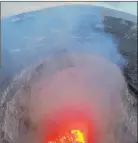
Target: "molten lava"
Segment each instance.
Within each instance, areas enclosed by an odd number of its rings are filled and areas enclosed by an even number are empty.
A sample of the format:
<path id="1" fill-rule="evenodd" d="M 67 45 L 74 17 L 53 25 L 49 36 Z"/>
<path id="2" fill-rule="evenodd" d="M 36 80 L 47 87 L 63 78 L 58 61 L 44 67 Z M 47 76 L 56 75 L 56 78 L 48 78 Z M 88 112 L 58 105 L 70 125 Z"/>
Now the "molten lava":
<path id="1" fill-rule="evenodd" d="M 95 129 L 91 122 L 90 118 L 85 113 L 76 111 L 66 111 L 61 113 L 56 116 L 56 121 L 50 121 L 46 123 L 46 125 L 48 128 L 47 133 L 44 138 L 44 143 L 87 143 L 92 142 L 90 143 L 95 143 L 95 136 L 94 129 Z"/>
<path id="2" fill-rule="evenodd" d="M 75 143 L 73 142 L 78 143 L 86 143 L 85 138 L 83 134 L 80 130 L 73 130 L 69 132 L 65 132 L 63 136 L 54 137 L 56 138 L 54 139 L 53 140 L 48 142 L 49 143 Z"/>

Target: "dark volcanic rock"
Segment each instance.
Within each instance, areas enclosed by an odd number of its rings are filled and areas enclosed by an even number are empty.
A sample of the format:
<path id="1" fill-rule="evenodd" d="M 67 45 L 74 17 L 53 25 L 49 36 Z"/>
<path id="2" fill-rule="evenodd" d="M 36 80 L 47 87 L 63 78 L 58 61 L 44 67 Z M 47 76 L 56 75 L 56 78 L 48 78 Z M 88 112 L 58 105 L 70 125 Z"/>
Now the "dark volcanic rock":
<path id="1" fill-rule="evenodd" d="M 125 59 L 126 63 L 123 71 L 127 81 L 129 89 L 130 89 L 132 93 L 136 96 L 138 95 L 138 89 L 137 66 L 138 62 L 137 64 L 138 59 L 137 54 L 137 23 L 134 23 L 134 22 L 119 18 L 115 18 L 106 16 L 106 18 L 104 22 L 105 24 L 105 31 L 112 33 L 118 40 L 119 38 L 119 44 L 118 49 Z"/>

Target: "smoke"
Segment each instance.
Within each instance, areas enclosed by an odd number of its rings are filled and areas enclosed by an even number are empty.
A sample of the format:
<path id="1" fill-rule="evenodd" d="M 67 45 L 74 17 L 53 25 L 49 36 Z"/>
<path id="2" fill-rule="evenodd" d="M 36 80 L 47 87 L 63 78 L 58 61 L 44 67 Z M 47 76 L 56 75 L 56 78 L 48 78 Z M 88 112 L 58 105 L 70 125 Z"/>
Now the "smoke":
<path id="1" fill-rule="evenodd" d="M 116 129 L 117 123 L 122 118 L 120 110 L 121 108 L 121 96 L 123 93 L 124 85 L 125 83 L 122 75 L 118 67 L 112 64 L 103 58 L 97 55 L 88 54 L 80 53 L 76 53 L 72 52 L 74 53 L 68 55 L 73 64 L 73 66 L 62 69 L 58 71 L 51 75 L 49 79 L 43 76 L 43 80 L 40 81 L 33 85 L 31 94 L 29 107 L 31 120 L 35 126 L 43 124 L 42 120 L 46 119 L 57 120 L 52 118 L 54 114 L 61 110 L 65 109 L 84 110 L 89 113 L 97 127 L 100 138 L 99 142 L 116 142 L 115 137 L 114 138 L 109 135 L 113 136 Z M 64 60 L 64 64 L 68 64 L 65 56 L 62 60 Z"/>
<path id="2" fill-rule="evenodd" d="M 49 37 L 47 43 L 47 48 L 51 50 L 51 48 L 55 50 L 60 49 L 65 49 L 73 51 L 79 51 L 86 52 L 94 54 L 99 54 L 114 64 L 116 64 L 121 68 L 125 67 L 124 66 L 126 61 L 125 60 L 120 54 L 118 50 L 119 49 L 118 44 L 119 44 L 119 40 L 114 36 L 107 32 L 105 32 L 105 30 L 108 26 L 105 22 L 106 18 L 104 17 L 102 13 L 102 9 L 94 7 L 87 5 L 76 5 L 72 6 L 63 6 L 52 9 L 49 10 L 50 16 L 49 18 L 48 16 L 48 22 L 47 26 L 49 29 Z"/>
<path id="3" fill-rule="evenodd" d="M 92 10 L 91 7 L 80 6 L 69 9 L 69 7 L 60 7 L 55 10 L 51 8 L 49 11 L 51 14 L 48 20 L 48 28 L 53 31 L 49 34 L 48 43 L 45 47 L 47 49 L 42 52 L 46 53 L 49 52 L 48 56 L 29 68 L 25 73 L 21 75 L 13 85 L 16 86 L 23 83 L 23 85 L 20 91 L 16 88 L 17 91 L 10 102 L 7 102 L 7 110 L 5 114 L 5 119 L 3 125 L 3 129 L 5 134 L 5 138 L 10 141 L 10 143 L 20 142 L 27 143 L 37 143 L 41 142 L 41 138 L 43 135 L 43 120 L 50 120 L 57 122 L 56 118 L 52 117 L 59 111 L 65 109 L 83 110 L 89 114 L 91 119 L 97 127 L 96 131 L 98 135 L 97 143 L 127 143 L 125 139 L 120 139 L 118 136 L 119 132 L 124 137 L 123 130 L 125 122 L 128 116 L 125 113 L 125 109 L 123 109 L 123 103 L 122 99 L 125 95 L 127 91 L 125 81 L 120 69 L 124 64 L 124 60 L 117 50 L 118 46 L 118 41 L 109 34 L 104 32 L 103 18 L 101 16 L 101 12 L 96 10 Z M 129 138 L 128 142 L 133 142 L 133 135 L 132 138 L 129 131 Z M 12 116 L 11 118 L 12 113 L 16 113 L 16 117 Z M 20 110 L 25 112 L 16 112 Z M 45 15 L 45 10 L 44 13 L 38 13 Z M 19 125 L 15 126 L 16 122 Z M 90 12 L 93 14 L 86 14 Z"/>

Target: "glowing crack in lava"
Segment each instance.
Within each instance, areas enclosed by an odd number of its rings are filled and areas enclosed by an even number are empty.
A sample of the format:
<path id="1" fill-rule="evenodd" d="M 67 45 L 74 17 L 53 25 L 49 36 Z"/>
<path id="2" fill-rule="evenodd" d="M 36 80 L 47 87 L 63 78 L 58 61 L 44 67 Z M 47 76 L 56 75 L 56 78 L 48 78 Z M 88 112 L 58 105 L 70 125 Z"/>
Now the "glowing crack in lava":
<path id="1" fill-rule="evenodd" d="M 75 135 L 75 141 L 81 143 L 85 143 L 85 139 L 83 133 L 79 130 L 72 130 L 71 133 Z"/>

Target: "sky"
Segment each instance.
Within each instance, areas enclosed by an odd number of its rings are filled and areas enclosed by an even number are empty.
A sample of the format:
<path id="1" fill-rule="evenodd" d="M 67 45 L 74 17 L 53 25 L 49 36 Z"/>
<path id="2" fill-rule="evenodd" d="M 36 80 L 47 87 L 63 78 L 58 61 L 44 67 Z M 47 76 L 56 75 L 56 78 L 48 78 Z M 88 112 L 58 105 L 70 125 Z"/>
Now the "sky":
<path id="1" fill-rule="evenodd" d="M 26 12 L 40 9 L 50 7 L 61 5 L 69 4 L 74 3 L 74 4 L 77 2 L 1 2 L 1 16 L 4 17 L 15 15 L 23 12 Z M 117 9 L 121 11 L 127 12 L 132 14 L 137 15 L 137 2 L 81 2 L 79 3 L 88 4 L 97 5 L 106 7 L 114 9 Z"/>

